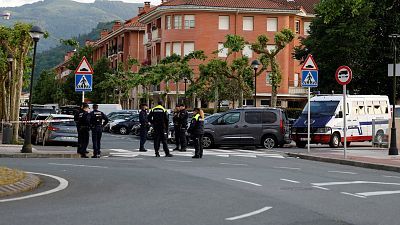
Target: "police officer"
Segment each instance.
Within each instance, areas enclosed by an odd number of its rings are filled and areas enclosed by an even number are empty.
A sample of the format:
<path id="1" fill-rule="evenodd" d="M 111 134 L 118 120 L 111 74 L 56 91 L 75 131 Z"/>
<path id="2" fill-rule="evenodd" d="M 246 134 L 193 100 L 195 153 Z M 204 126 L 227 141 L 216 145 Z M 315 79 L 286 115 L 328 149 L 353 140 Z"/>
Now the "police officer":
<path id="1" fill-rule="evenodd" d="M 173 113 L 173 122 L 174 126 L 175 140 L 176 148 L 172 150 L 175 151 L 181 150 L 180 149 L 180 128 L 181 126 L 179 116 L 180 118 L 180 106 L 177 104 Z"/>
<path id="2" fill-rule="evenodd" d="M 81 108 L 77 113 L 74 118 L 77 126 L 78 134 L 78 147 L 77 151 L 79 155 L 80 154 L 82 158 L 88 158 L 86 154 L 89 152 L 87 152 L 87 148 L 89 141 L 89 132 L 90 128 L 89 113 L 89 108 L 88 104 L 84 103 L 83 103 Z"/>
<path id="3" fill-rule="evenodd" d="M 170 154 L 166 140 L 165 133 L 167 131 L 168 125 L 168 117 L 167 110 L 162 106 L 162 102 L 160 101 L 157 106 L 151 109 L 149 114 L 148 117 L 148 121 L 153 125 L 154 133 L 154 146 L 156 158 L 161 156 L 159 154 L 160 142 L 162 142 L 164 151 L 165 153 L 165 157 L 171 157 L 174 155 Z"/>
<path id="4" fill-rule="evenodd" d="M 93 107 L 93 111 L 89 113 L 90 121 L 90 125 L 92 133 L 93 153 L 92 159 L 93 158 L 100 158 L 101 153 L 100 150 L 101 145 L 101 141 L 103 126 L 107 124 L 109 120 L 108 119 L 106 115 L 102 112 L 98 110 L 98 105 L 94 103 Z"/>
<path id="5" fill-rule="evenodd" d="M 141 106 L 141 110 L 139 114 L 140 130 L 140 146 L 139 151 L 141 152 L 145 152 L 147 151 L 144 146 L 146 142 L 147 138 L 148 131 L 149 127 L 148 116 L 147 110 L 148 108 L 147 104 L 142 104 Z"/>
<path id="6" fill-rule="evenodd" d="M 195 155 L 191 158 L 202 158 L 203 154 L 203 147 L 202 142 L 204 131 L 204 114 L 202 110 L 198 108 L 194 108 L 194 114 L 189 128 L 187 132 L 191 134 L 191 137 L 193 141 L 195 150 Z"/>
<path id="7" fill-rule="evenodd" d="M 180 104 L 180 108 L 178 120 L 180 125 L 179 128 L 178 133 L 175 134 L 175 136 L 179 136 L 179 137 L 181 148 L 179 151 L 185 152 L 187 147 L 187 142 L 186 135 L 188 115 L 186 108 L 184 104 Z"/>

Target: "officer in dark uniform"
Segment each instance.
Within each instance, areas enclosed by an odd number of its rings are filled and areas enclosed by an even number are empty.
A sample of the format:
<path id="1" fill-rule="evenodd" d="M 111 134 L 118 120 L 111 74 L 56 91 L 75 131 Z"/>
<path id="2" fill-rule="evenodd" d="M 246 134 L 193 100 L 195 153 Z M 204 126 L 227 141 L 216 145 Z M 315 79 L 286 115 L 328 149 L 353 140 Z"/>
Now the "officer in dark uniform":
<path id="1" fill-rule="evenodd" d="M 84 103 L 83 103 L 81 108 L 75 116 L 75 120 L 77 125 L 78 133 L 78 154 L 80 154 L 82 158 L 88 158 L 86 154 L 89 152 L 87 152 L 87 148 L 89 141 L 89 132 L 90 128 L 89 113 L 89 108 L 88 104 Z"/>
<path id="2" fill-rule="evenodd" d="M 89 113 L 90 121 L 90 125 L 92 133 L 93 153 L 92 159 L 93 158 L 100 158 L 101 152 L 100 150 L 101 146 L 101 141 L 103 126 L 107 124 L 109 120 L 108 119 L 106 115 L 102 112 L 98 110 L 98 105 L 94 103 L 93 107 L 93 111 Z"/>
<path id="3" fill-rule="evenodd" d="M 180 142 L 181 148 L 179 151 L 185 152 L 187 147 L 187 141 L 186 137 L 188 114 L 186 110 L 186 108 L 184 104 L 181 104 L 178 118 L 179 124 L 180 125 L 179 128 L 178 133 L 175 133 L 175 137 L 179 136 L 179 140 Z"/>
<path id="4" fill-rule="evenodd" d="M 194 108 L 194 114 L 189 128 L 187 132 L 191 134 L 191 137 L 193 141 L 195 150 L 195 155 L 191 158 L 202 158 L 203 154 L 203 147 L 202 142 L 204 131 L 204 114 L 202 110 L 198 108 Z"/>
<path id="5" fill-rule="evenodd" d="M 180 114 L 180 106 L 177 104 L 173 113 L 173 122 L 174 126 L 175 140 L 176 148 L 172 150 L 175 151 L 181 150 L 180 149 L 180 128 L 181 126 L 179 118 Z"/>
<path id="6" fill-rule="evenodd" d="M 167 130 L 169 121 L 168 118 L 168 114 L 166 109 L 162 106 L 162 102 L 158 102 L 158 105 L 150 110 L 150 112 L 148 116 L 148 121 L 153 125 L 154 133 L 154 146 L 156 157 L 160 157 L 159 153 L 160 143 L 161 142 L 162 142 L 164 151 L 165 153 L 165 157 L 171 157 L 174 155 L 170 154 L 166 140 L 165 133 Z"/>
<path id="7" fill-rule="evenodd" d="M 147 151 L 144 146 L 146 142 L 147 138 L 148 131 L 149 127 L 148 116 L 147 110 L 148 108 L 147 104 L 142 104 L 141 106 L 141 110 L 139 114 L 140 130 L 140 146 L 139 151 L 141 152 L 145 152 Z"/>

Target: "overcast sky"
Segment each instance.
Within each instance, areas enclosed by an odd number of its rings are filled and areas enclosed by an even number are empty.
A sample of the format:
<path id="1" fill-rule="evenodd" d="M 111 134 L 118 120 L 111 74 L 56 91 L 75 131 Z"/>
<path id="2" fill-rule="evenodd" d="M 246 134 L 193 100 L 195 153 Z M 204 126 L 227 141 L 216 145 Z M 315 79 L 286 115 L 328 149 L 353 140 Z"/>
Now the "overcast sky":
<path id="1" fill-rule="evenodd" d="M 41 0 L 0 0 L 0 7 L 9 7 L 20 6 L 25 4 L 32 3 L 40 1 Z M 146 1 L 147 0 L 122 0 L 123 2 L 136 3 L 142 3 Z M 148 0 L 150 1 L 152 5 L 156 5 L 160 4 L 161 0 Z M 93 0 L 73 0 L 75 1 L 85 3 L 90 3 L 95 1 Z"/>

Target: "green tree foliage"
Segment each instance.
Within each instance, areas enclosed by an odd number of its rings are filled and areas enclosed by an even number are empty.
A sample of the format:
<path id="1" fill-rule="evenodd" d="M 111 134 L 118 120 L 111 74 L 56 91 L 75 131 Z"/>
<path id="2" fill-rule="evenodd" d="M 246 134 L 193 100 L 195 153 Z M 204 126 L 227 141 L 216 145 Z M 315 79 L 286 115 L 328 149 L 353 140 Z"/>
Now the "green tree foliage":
<path id="1" fill-rule="evenodd" d="M 58 103 L 60 104 L 62 100 L 64 94 L 62 90 L 62 85 L 59 80 L 56 79 L 57 74 L 54 71 L 50 70 L 46 70 L 41 73 L 39 78 L 36 83 L 34 89 L 34 94 L 32 98 L 33 103 L 39 104 Z"/>

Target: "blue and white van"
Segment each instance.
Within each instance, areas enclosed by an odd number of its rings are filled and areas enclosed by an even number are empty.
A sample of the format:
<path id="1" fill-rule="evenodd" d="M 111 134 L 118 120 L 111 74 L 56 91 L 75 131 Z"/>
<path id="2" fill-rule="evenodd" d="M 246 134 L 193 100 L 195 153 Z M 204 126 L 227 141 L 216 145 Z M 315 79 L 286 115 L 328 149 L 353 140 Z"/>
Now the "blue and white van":
<path id="1" fill-rule="evenodd" d="M 388 121 L 391 117 L 389 100 L 387 96 L 371 95 L 348 95 L 346 99 L 347 103 L 346 113 L 347 127 L 347 140 L 348 146 L 352 142 L 372 141 L 373 135 L 377 139 L 382 140 L 388 129 Z M 343 95 L 327 95 L 325 96 L 318 96 L 311 98 L 311 118 L 310 122 L 311 126 L 311 143 L 329 144 L 332 147 L 338 147 L 344 142 L 343 133 Z M 306 105 L 301 115 L 293 125 L 292 134 L 292 138 L 296 143 L 296 147 L 305 147 L 307 143 L 307 123 L 308 105 Z M 376 120 L 375 125 L 374 134 L 372 134 L 372 120 Z"/>

